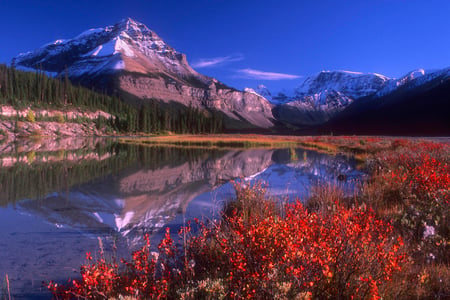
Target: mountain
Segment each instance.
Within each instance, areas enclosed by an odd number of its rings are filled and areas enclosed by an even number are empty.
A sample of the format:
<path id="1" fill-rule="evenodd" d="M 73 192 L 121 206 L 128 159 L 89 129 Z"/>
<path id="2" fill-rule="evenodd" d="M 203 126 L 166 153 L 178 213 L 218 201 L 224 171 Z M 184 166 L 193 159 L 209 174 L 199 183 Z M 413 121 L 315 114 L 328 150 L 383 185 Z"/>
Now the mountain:
<path id="1" fill-rule="evenodd" d="M 308 96 L 319 94 L 325 91 L 334 91 L 339 92 L 351 98 L 355 99 L 370 95 L 376 92 L 387 83 L 390 79 L 382 75 L 374 73 L 364 73 L 345 71 L 323 71 L 313 76 L 306 78 L 295 90 L 296 97 Z"/>
<path id="2" fill-rule="evenodd" d="M 54 72 L 62 76 L 68 76 L 70 80 L 86 86 L 119 94 L 131 101 L 140 103 L 148 99 L 155 99 L 165 102 L 176 102 L 186 106 L 196 107 L 202 109 L 220 111 L 228 117 L 228 125 L 240 127 L 257 127 L 268 128 L 273 126 L 272 106 L 265 98 L 254 93 L 242 92 L 227 86 L 213 78 L 205 76 L 197 72 L 188 64 L 186 56 L 166 44 L 158 35 L 143 24 L 128 18 L 112 26 L 88 30 L 72 39 L 56 41 L 45 45 L 34 51 L 21 54 L 13 60 L 13 64 L 24 67 L 42 69 L 48 72 Z"/>
<path id="3" fill-rule="evenodd" d="M 342 111 L 357 99 L 374 94 L 385 86 L 391 79 L 382 75 L 376 74 L 367 74 L 355 72 L 343 71 L 323 71 L 315 75 L 304 79 L 294 91 L 292 97 L 278 97 L 278 104 L 274 110 L 274 115 L 282 122 L 299 126 L 312 126 L 322 124 L 326 122 Z"/>
<path id="4" fill-rule="evenodd" d="M 249 130 L 254 131 L 260 128 L 276 130 L 286 130 L 299 129 L 305 132 L 331 132 L 352 133 L 360 129 L 359 133 L 376 133 L 404 132 L 408 135 L 409 129 L 420 127 L 420 132 L 450 132 L 448 124 L 449 106 L 447 86 L 450 75 L 450 68 L 428 72 L 422 69 L 410 72 L 398 79 L 390 78 L 379 74 L 344 71 L 323 71 L 302 80 L 294 90 L 275 93 L 261 85 L 254 89 L 236 90 L 214 79 L 198 73 L 188 64 L 186 56 L 169 46 L 155 33 L 143 24 L 128 18 L 112 26 L 85 31 L 73 39 L 56 41 L 31 52 L 19 55 L 13 62 L 17 66 L 40 69 L 58 74 L 86 86 L 120 95 L 129 102 L 139 104 L 155 99 L 168 107 L 180 106 L 198 108 L 204 112 L 221 112 L 225 118 L 226 129 Z M 420 121 L 420 126 L 413 125 Z"/>
<path id="5" fill-rule="evenodd" d="M 331 120 L 320 126 L 320 132 L 325 133 L 332 132 L 338 134 L 380 134 L 403 135 L 439 135 L 448 136 L 450 132 L 450 68 L 427 73 L 422 70 L 414 71 L 399 79 L 390 81 L 386 86 L 374 95 L 358 99 Z"/>
<path id="6" fill-rule="evenodd" d="M 410 72 L 398 79 L 389 78 L 379 74 L 371 73 L 367 74 L 347 71 L 323 71 L 313 76 L 304 79 L 293 92 L 291 97 L 281 92 L 277 97 L 270 98 L 275 105 L 273 113 L 277 120 L 289 125 L 293 125 L 304 130 L 324 133 L 357 134 L 450 134 L 450 96 L 449 84 L 450 76 L 450 68 L 427 72 L 421 69 Z M 270 91 L 266 90 L 266 94 L 274 95 Z"/>

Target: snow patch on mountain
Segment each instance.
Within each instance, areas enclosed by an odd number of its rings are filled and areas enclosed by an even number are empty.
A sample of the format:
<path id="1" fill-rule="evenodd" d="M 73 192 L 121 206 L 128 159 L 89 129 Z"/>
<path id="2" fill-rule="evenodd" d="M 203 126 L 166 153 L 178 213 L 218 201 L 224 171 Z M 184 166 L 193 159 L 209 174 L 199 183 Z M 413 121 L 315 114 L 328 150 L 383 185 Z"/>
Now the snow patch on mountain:
<path id="1" fill-rule="evenodd" d="M 120 63 L 110 63 L 111 60 L 117 61 L 117 58 L 111 59 L 106 59 L 117 55 L 122 59 L 125 57 L 133 58 L 137 57 L 137 52 L 141 52 L 150 59 L 155 59 L 172 70 L 179 73 L 183 71 L 182 64 L 183 55 L 164 43 L 162 39 L 144 25 L 131 19 L 126 19 L 114 25 L 103 28 L 96 28 L 85 31 L 72 39 L 64 40 L 60 40 L 47 44 L 32 52 L 28 52 L 20 54 L 14 60 L 14 64 L 35 68 L 42 64 L 44 69 L 54 72 L 65 72 L 66 66 L 70 77 L 76 77 L 88 73 L 98 73 L 102 67 L 104 71 L 124 68 L 124 62 Z"/>
<path id="2" fill-rule="evenodd" d="M 244 88 L 244 92 L 251 93 L 258 96 L 263 97 L 253 89 L 251 88 Z"/>
<path id="3" fill-rule="evenodd" d="M 300 98 L 304 96 L 318 94 L 325 91 L 332 91 L 339 92 L 354 99 L 359 98 L 373 94 L 385 85 L 391 78 L 375 73 L 363 73 L 347 71 L 323 71 L 315 75 L 307 78 L 295 89 L 296 97 Z"/>
<path id="4" fill-rule="evenodd" d="M 87 30 L 83 32 L 74 38 L 75 39 L 80 39 L 94 34 L 101 33 L 106 30 L 110 28 L 107 27 L 106 29 L 104 28 L 95 28 Z"/>
<path id="5" fill-rule="evenodd" d="M 130 57 L 134 57 L 136 56 L 130 46 L 119 37 L 117 37 L 104 44 L 100 45 L 86 55 L 87 57 L 92 56 L 110 56 L 119 53 L 123 53 L 125 56 Z"/>
<path id="6" fill-rule="evenodd" d="M 418 87 L 427 83 L 437 78 L 441 78 L 442 81 L 450 77 L 450 68 L 446 68 L 444 69 L 431 71 L 427 71 L 423 69 L 419 69 L 408 73 L 404 76 L 399 79 L 395 79 L 390 81 L 381 89 L 376 93 L 374 98 L 378 98 L 389 94 L 394 92 L 400 88 L 408 90 Z"/>

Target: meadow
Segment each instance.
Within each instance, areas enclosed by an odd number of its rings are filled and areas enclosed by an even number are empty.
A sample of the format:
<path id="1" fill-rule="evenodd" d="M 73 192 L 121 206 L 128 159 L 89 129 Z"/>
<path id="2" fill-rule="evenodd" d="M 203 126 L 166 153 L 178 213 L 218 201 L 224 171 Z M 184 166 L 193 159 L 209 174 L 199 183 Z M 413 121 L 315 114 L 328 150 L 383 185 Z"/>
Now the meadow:
<path id="1" fill-rule="evenodd" d="M 139 139 L 138 143 L 201 147 L 301 146 L 329 153 L 341 153 L 358 158 L 360 167 L 371 175 L 359 187 L 357 193 L 349 198 L 334 186 L 316 186 L 310 198 L 287 203 L 270 197 L 262 184 L 248 185 L 235 181 L 236 199 L 225 208 L 218 220 L 191 220 L 178 233 L 180 239 L 174 240 L 167 229 L 165 238 L 159 243 L 157 252 L 150 252 L 150 238 L 145 236 L 146 243 L 131 255 L 131 260 L 124 260 L 103 252 L 101 246 L 98 254 L 86 253 L 86 263 L 81 266 L 81 277 L 63 284 L 51 281 L 46 283 L 55 299 L 243 299 L 431 299 L 442 299 L 450 297 L 450 143 L 421 139 L 383 138 L 379 137 L 266 137 L 252 136 L 175 136 Z M 126 144 L 134 141 L 123 139 Z"/>

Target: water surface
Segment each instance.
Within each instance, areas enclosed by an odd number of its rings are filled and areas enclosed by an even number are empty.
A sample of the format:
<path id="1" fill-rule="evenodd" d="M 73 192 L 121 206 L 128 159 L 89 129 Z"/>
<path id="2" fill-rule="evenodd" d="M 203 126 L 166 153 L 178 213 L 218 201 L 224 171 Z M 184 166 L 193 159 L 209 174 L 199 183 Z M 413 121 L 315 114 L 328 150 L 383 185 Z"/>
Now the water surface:
<path id="1" fill-rule="evenodd" d="M 142 233 L 150 233 L 155 246 L 159 240 L 165 227 L 170 227 L 174 233 L 187 219 L 216 217 L 226 201 L 233 199 L 234 191 L 230 181 L 238 179 L 249 182 L 259 181 L 267 185 L 268 193 L 288 201 L 296 198 L 307 199 L 312 186 L 325 183 L 338 185 L 348 193 L 352 193 L 355 184 L 363 174 L 355 168 L 355 163 L 344 156 L 331 156 L 302 149 L 275 149 L 221 150 L 151 147 L 118 144 L 112 139 L 70 139 L 66 140 L 43 140 L 36 143 L 27 140 L 17 144 L 0 145 L 0 277 L 8 273 L 14 298 L 49 298 L 41 282 L 52 279 L 64 283 L 70 278 L 77 278 L 87 250 L 98 254 L 100 238 L 107 253 L 114 242 L 118 248 L 118 256 L 123 257 L 142 242 Z"/>

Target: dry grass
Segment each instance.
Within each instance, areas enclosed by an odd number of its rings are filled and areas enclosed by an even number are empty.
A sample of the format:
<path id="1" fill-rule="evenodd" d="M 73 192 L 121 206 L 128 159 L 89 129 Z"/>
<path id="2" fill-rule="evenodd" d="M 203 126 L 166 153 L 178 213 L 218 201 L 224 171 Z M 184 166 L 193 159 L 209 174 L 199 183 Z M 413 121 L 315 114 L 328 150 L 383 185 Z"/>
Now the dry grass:
<path id="1" fill-rule="evenodd" d="M 195 147 L 218 148 L 240 148 L 263 147 L 269 148 L 278 147 L 288 147 L 294 145 L 298 145 L 298 138 L 294 137 L 271 136 L 253 135 L 167 135 L 163 136 L 145 137 L 129 139 L 120 139 L 120 143 L 128 143 L 148 145 Z"/>
<path id="2" fill-rule="evenodd" d="M 357 141 L 361 141 L 361 144 L 355 143 L 354 137 L 307 136 L 291 136 L 244 134 L 228 134 L 194 135 L 179 135 L 169 134 L 156 136 L 129 138 L 121 138 L 118 142 L 125 143 L 148 145 L 191 147 L 214 148 L 241 148 L 264 147 L 262 148 L 299 147 L 314 150 L 321 152 L 333 154 L 340 153 L 345 153 L 357 156 L 362 155 L 371 150 L 365 145 L 370 145 L 366 140 L 374 139 L 369 137 L 358 137 Z"/>
<path id="3" fill-rule="evenodd" d="M 337 200 L 340 204 L 344 204 L 345 206 L 349 206 L 348 203 L 343 203 L 349 201 L 344 201 L 345 197 L 344 192 L 336 185 L 329 184 L 327 185 L 313 186 L 311 189 L 311 193 L 310 197 L 306 200 L 305 206 L 309 211 L 316 212 L 324 215 L 333 211 L 335 207 Z"/>
<path id="4" fill-rule="evenodd" d="M 395 148 L 397 139 L 393 138 L 381 138 L 358 136 L 342 136 L 338 137 L 330 136 L 292 136 L 270 135 L 246 134 L 211 134 L 201 135 L 173 134 L 129 138 L 120 138 L 119 142 L 124 143 L 149 145 L 193 147 L 214 148 L 242 148 L 263 147 L 267 148 L 294 147 L 299 147 L 332 154 L 341 153 L 349 154 L 362 161 L 364 161 L 373 154 Z"/>
<path id="5" fill-rule="evenodd" d="M 4 289 L 2 293 L 0 295 L 0 299 L 9 300 L 13 299 L 12 298 L 11 296 L 10 285 L 8 274 L 6 274 L 5 277 L 4 285 L 3 289 Z"/>

